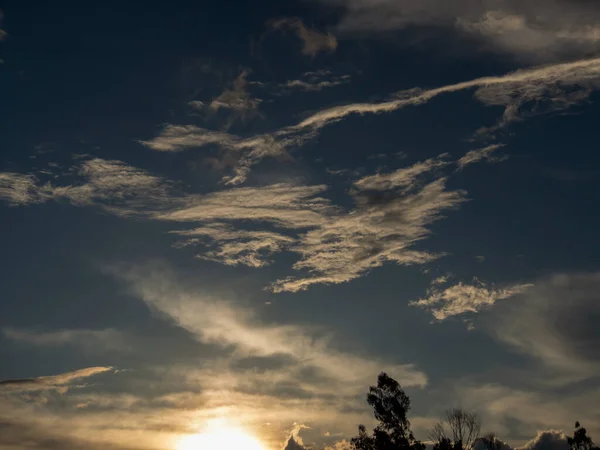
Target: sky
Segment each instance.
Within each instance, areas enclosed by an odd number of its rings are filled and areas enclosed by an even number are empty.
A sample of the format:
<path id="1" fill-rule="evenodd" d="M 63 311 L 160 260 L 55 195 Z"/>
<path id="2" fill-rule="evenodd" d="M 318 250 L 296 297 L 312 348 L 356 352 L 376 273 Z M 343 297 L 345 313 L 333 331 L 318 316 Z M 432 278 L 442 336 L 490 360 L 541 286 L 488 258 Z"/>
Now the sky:
<path id="1" fill-rule="evenodd" d="M 493 431 L 514 449 L 561 450 L 577 419 L 600 441 L 600 258 L 598 254 L 600 159 L 597 134 L 600 80 L 600 6 L 593 0 L 319 0 L 198 2 L 99 2 L 20 0 L 3 4 L 0 25 L 0 249 L 0 449 L 190 450 L 182 441 L 217 430 L 237 430 L 269 450 L 345 450 L 359 423 L 375 423 L 364 396 L 382 370 L 399 381 L 413 402 L 409 417 L 416 436 L 422 440 L 448 407 L 477 411 L 484 431 Z"/>

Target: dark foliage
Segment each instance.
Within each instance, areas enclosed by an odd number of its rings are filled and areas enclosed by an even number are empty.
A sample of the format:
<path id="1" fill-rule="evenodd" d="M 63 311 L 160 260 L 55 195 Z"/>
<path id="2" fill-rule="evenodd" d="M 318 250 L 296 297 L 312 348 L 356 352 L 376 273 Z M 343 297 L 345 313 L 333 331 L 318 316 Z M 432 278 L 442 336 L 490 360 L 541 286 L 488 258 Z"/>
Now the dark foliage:
<path id="1" fill-rule="evenodd" d="M 352 439 L 351 443 L 354 449 L 359 450 L 425 450 L 425 445 L 415 439 L 410 429 L 410 423 L 407 418 L 407 413 L 410 408 L 410 400 L 397 381 L 382 372 L 378 378 L 377 386 L 371 386 L 366 400 L 373 408 L 375 417 L 380 423 L 369 436 L 364 426 L 360 424 L 358 435 Z"/>
<path id="2" fill-rule="evenodd" d="M 569 437 L 567 439 L 571 450 L 597 450 L 600 448 L 595 446 L 591 438 L 592 437 L 587 436 L 587 432 L 585 428 L 581 427 L 580 423 L 576 421 L 574 433 L 573 438 Z"/>

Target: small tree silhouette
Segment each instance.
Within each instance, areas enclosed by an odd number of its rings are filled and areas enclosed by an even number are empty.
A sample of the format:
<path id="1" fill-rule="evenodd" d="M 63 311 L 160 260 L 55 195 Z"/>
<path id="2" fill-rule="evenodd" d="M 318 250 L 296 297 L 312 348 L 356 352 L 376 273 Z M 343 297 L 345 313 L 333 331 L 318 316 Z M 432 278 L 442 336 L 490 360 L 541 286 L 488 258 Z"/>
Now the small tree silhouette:
<path id="1" fill-rule="evenodd" d="M 410 423 L 407 418 L 407 413 L 410 408 L 410 400 L 397 381 L 390 377 L 385 373 L 381 373 L 378 377 L 377 387 L 371 385 L 366 401 L 373 407 L 375 417 L 380 423 L 373 431 L 371 435 L 368 434 L 364 425 L 360 425 L 358 435 L 351 440 L 352 447 L 357 450 L 425 450 L 425 445 L 415 439 L 410 427 Z"/>
<path id="2" fill-rule="evenodd" d="M 587 436 L 587 432 L 585 428 L 581 427 L 580 423 L 577 421 L 575 424 L 575 428 L 573 437 L 568 437 L 567 440 L 571 450 L 598 450 L 598 447 L 595 446 L 591 438 L 592 437 Z"/>
<path id="3" fill-rule="evenodd" d="M 430 437 L 439 450 L 447 450 L 450 448 L 458 450 L 472 450 L 474 443 L 478 439 L 481 425 L 480 421 L 476 414 L 472 412 L 468 412 L 462 409 L 456 408 L 447 411 L 445 415 L 444 422 L 437 423 L 430 432 Z M 449 434 L 445 429 L 450 429 Z"/>
<path id="4" fill-rule="evenodd" d="M 504 443 L 492 432 L 490 432 L 481 437 L 480 439 L 484 446 L 486 450 L 502 450 Z"/>

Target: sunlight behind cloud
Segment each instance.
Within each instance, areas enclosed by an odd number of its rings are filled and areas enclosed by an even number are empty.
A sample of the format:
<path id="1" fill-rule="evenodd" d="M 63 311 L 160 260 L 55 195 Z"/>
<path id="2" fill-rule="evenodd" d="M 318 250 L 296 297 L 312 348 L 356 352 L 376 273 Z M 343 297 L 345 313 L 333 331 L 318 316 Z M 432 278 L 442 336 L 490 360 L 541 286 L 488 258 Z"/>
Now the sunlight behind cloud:
<path id="1" fill-rule="evenodd" d="M 175 450 L 235 450 L 239 449 L 252 450 L 265 450 L 265 447 L 255 438 L 241 430 L 235 428 L 225 427 L 219 427 L 219 428 L 203 433 L 192 435 L 188 435 L 180 439 L 176 445 Z"/>

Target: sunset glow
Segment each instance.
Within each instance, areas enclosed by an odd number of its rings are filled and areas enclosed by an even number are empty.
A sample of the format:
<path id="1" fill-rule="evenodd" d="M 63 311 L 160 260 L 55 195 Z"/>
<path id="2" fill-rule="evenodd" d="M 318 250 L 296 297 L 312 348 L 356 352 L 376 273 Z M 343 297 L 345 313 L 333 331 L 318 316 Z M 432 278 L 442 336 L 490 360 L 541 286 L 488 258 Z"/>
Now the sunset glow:
<path id="1" fill-rule="evenodd" d="M 220 427 L 210 431 L 186 436 L 180 439 L 176 446 L 176 450 L 233 450 L 237 449 L 252 450 L 266 450 L 264 446 L 255 438 L 239 429 L 224 427 Z"/>

